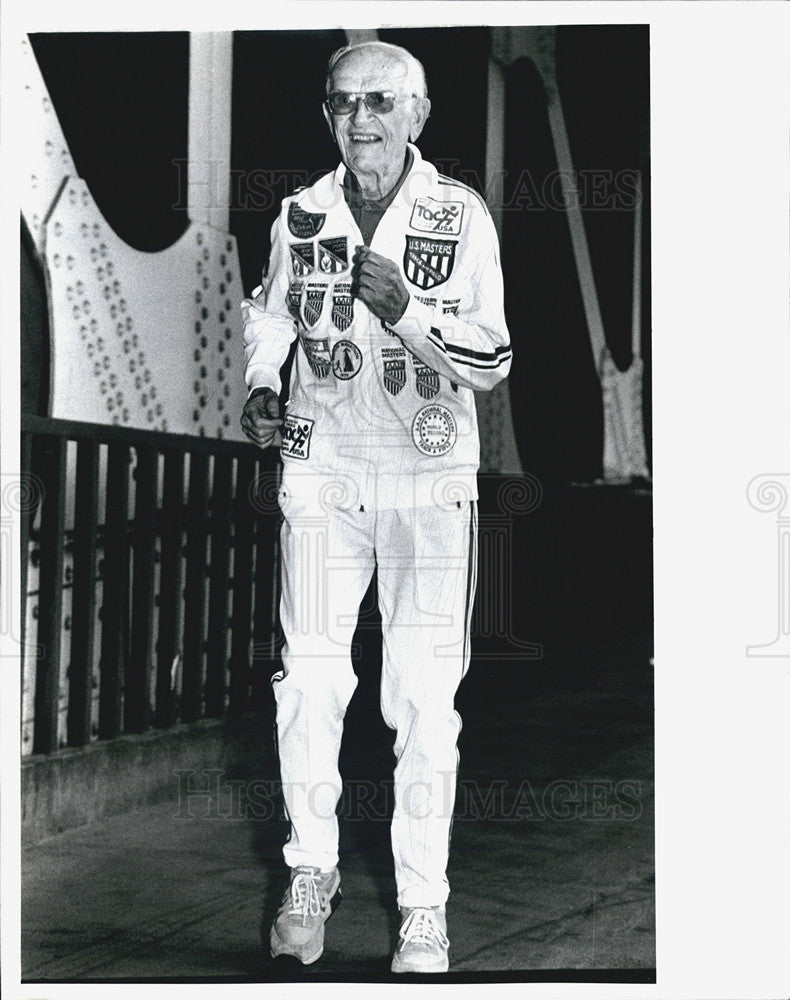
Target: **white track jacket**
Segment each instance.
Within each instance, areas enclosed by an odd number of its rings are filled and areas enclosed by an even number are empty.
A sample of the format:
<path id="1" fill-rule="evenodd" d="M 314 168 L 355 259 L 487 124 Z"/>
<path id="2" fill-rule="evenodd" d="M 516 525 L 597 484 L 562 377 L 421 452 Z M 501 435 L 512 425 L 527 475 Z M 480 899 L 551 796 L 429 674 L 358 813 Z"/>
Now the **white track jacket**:
<path id="1" fill-rule="evenodd" d="M 283 492 L 295 496 L 322 496 L 327 502 L 351 509 L 380 509 L 454 503 L 477 498 L 476 477 L 480 452 L 473 390 L 489 390 L 508 374 L 512 354 L 504 315 L 502 278 L 496 232 L 483 199 L 471 188 L 443 176 L 412 147 L 413 164 L 394 200 L 384 214 L 369 246 L 398 264 L 411 297 L 403 318 L 393 325 L 385 324 L 351 293 L 351 259 L 362 237 L 343 196 L 344 165 L 284 200 L 273 229 L 270 262 L 261 287 L 242 303 L 247 386 L 281 390 L 280 371 L 295 338 L 299 338 L 282 434 Z"/>

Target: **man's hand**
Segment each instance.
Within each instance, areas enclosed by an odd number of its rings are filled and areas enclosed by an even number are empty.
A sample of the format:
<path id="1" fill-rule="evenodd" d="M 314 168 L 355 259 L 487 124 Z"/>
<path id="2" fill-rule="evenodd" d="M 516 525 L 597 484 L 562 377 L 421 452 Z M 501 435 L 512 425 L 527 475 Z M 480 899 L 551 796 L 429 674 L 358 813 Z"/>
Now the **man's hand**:
<path id="1" fill-rule="evenodd" d="M 272 388 L 265 388 L 254 391 L 245 404 L 241 419 L 241 426 L 246 436 L 255 444 L 261 448 L 269 447 L 273 442 L 277 428 L 283 425 L 283 421 L 279 417 L 279 398 Z"/>
<path id="2" fill-rule="evenodd" d="M 364 246 L 358 246 L 354 254 L 352 274 L 352 294 L 364 302 L 374 315 L 392 325 L 400 320 L 406 310 L 410 297 L 401 277 L 400 270 L 394 262 Z"/>

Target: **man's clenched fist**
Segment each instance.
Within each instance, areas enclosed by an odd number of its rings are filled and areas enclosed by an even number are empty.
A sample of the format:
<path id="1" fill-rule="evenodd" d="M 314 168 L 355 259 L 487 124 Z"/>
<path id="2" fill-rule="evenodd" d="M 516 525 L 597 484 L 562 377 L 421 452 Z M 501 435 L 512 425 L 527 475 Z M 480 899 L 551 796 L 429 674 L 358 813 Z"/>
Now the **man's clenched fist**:
<path id="1" fill-rule="evenodd" d="M 364 246 L 358 246 L 354 253 L 352 275 L 352 294 L 365 303 L 375 316 L 393 325 L 403 316 L 409 301 L 409 293 L 404 284 L 398 267 L 394 262 Z"/>
<path id="2" fill-rule="evenodd" d="M 255 389 L 248 399 L 244 407 L 241 419 L 241 426 L 246 436 L 255 444 L 261 448 L 269 447 L 273 443 L 276 431 L 283 423 L 279 416 L 279 398 L 272 388 Z"/>

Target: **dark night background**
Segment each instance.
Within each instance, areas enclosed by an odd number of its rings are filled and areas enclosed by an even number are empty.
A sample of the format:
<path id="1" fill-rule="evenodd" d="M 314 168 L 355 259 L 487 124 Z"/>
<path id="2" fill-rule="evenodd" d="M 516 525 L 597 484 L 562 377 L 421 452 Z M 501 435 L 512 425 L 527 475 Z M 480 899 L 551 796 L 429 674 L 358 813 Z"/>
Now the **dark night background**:
<path id="1" fill-rule="evenodd" d="M 588 340 L 566 218 L 551 184 L 556 168 L 540 78 L 529 60 L 520 59 L 507 68 L 505 179 L 503 251 L 507 315 L 515 349 L 510 388 L 514 419 L 525 469 L 549 482 L 590 481 L 601 474 L 602 422 L 601 397 Z M 34 34 L 32 42 L 77 166 L 109 224 L 131 246 L 148 251 L 169 247 L 186 228 L 185 163 L 187 155 L 188 33 Z M 607 340 L 621 369 L 630 362 L 633 216 L 630 203 L 618 203 L 617 173 L 642 167 L 645 184 L 642 351 L 645 362 L 645 425 L 649 458 L 650 446 L 648 29 L 642 26 L 560 27 L 557 32 L 557 72 L 575 168 L 584 178 L 602 178 L 603 208 L 590 193 L 584 215 Z M 268 254 L 270 229 L 282 196 L 337 164 L 337 154 L 320 110 L 327 57 L 346 41 L 343 31 L 235 32 L 234 37 L 231 230 L 237 238 L 244 286 L 248 293 L 257 283 Z M 407 47 L 425 64 L 433 112 L 420 140 L 422 154 L 446 172 L 482 190 L 484 182 L 488 28 L 405 28 L 382 30 L 379 37 Z M 27 392 L 29 410 L 45 408 L 36 388 Z"/>

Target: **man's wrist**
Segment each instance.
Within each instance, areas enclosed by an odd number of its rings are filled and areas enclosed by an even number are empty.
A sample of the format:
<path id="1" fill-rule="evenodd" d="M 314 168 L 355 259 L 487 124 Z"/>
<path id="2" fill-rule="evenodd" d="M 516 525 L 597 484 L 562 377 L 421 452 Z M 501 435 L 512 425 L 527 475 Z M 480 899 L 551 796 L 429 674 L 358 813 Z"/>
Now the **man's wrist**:
<path id="1" fill-rule="evenodd" d="M 268 393 L 274 393 L 274 390 L 270 387 L 257 387 L 250 392 L 247 400 L 248 402 L 253 399 L 260 395 Z"/>

